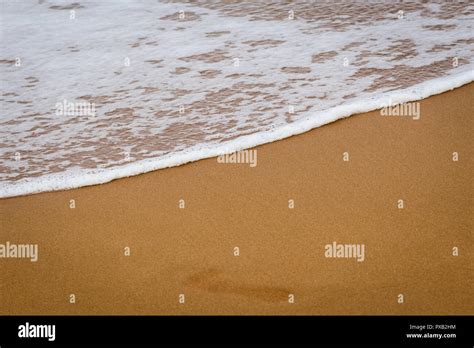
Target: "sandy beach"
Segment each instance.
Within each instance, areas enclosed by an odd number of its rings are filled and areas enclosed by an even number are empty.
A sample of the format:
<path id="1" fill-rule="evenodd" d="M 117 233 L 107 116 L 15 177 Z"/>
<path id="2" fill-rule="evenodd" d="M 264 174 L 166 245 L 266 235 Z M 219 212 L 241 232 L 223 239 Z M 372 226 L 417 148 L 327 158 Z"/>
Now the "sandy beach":
<path id="1" fill-rule="evenodd" d="M 258 165 L 219 163 L 213 158 L 90 187 L 0 200 L 0 243 L 38 244 L 38 260 L 0 258 L 0 313 L 4 315 L 89 314 L 266 314 L 349 314 L 420 314 L 443 315 L 470 314 L 474 313 L 472 236 L 473 220 L 473 142 L 474 88 L 472 84 L 420 101 L 420 120 L 407 117 L 382 117 L 378 111 L 353 116 L 287 139 L 257 147 Z M 364 259 L 325 257 L 325 246 L 334 243 L 364 244 Z M 459 153 L 458 161 L 453 161 L 453 152 Z M 289 209 L 289 200 L 294 200 L 294 208 Z M 350 160 L 342 160 L 346 151 Z M 456 246 L 459 255 L 452 255 Z"/>

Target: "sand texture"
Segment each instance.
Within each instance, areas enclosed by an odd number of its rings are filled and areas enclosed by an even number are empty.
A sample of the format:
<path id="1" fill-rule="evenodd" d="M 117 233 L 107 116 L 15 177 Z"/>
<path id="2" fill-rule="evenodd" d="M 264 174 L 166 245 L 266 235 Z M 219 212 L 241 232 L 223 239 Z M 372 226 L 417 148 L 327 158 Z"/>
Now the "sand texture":
<path id="1" fill-rule="evenodd" d="M 0 243 L 36 243 L 39 249 L 39 260 L 0 258 L 0 314 L 391 314 L 474 314 L 472 237 L 473 225 L 473 144 L 474 88 L 472 84 L 421 101 L 421 116 L 418 121 L 408 117 L 381 117 L 379 111 L 357 115 L 287 139 L 258 147 L 258 165 L 252 168 L 247 164 L 221 164 L 214 158 L 90 187 L 0 200 Z M 365 259 L 360 263 L 354 258 L 325 258 L 325 246 L 334 242 L 365 245 Z M 350 161 L 343 161 L 343 152 L 348 152 Z M 185 303 L 179 303 L 179 294 L 185 294 Z M 453 152 L 459 153 L 459 161 L 453 161 Z M 453 256 L 453 247 L 459 248 L 459 256 Z M 239 247 L 240 256 L 234 256 L 234 247 Z M 398 199 L 403 199 L 403 210 L 398 207 Z M 130 256 L 123 255 L 126 247 L 130 247 Z M 289 208 L 289 199 L 294 200 L 294 209 Z M 75 303 L 70 303 L 70 294 L 75 294 Z M 294 303 L 289 303 L 289 294 L 294 295 Z M 182 198 L 185 209 L 178 207 Z M 400 293 L 405 302 L 398 303 Z"/>

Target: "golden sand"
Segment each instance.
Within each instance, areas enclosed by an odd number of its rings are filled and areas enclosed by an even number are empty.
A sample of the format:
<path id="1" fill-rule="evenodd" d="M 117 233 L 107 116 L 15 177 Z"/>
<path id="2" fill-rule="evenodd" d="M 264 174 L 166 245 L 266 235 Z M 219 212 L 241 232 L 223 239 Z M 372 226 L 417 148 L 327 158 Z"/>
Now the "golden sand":
<path id="1" fill-rule="evenodd" d="M 422 101 L 419 121 L 408 117 L 381 117 L 379 111 L 357 115 L 287 139 L 258 147 L 258 166 L 218 163 L 215 158 L 85 188 L 0 200 L 0 242 L 38 244 L 38 260 L 0 258 L 0 314 L 470 314 L 474 313 L 472 240 L 473 220 L 472 200 L 474 88 L 472 84 Z M 333 243 L 364 244 L 364 260 L 325 257 L 325 246 Z M 459 153 L 459 161 L 453 161 L 453 152 Z M 343 161 L 343 152 L 348 152 L 349 161 Z M 289 199 L 294 200 L 294 209 L 289 208 Z M 458 256 L 452 255 L 455 247 L 459 249 Z M 75 303 L 70 303 L 71 294 L 75 294 Z M 123 255 L 128 246 L 131 255 Z M 184 294 L 184 303 L 180 303 L 180 294 Z M 399 209 L 400 198 L 404 209 Z"/>

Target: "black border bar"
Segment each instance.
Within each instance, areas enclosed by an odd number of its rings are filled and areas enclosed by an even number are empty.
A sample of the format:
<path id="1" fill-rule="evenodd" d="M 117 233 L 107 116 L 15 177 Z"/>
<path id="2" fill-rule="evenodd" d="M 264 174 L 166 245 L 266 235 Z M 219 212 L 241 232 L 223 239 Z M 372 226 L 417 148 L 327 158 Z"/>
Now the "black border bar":
<path id="1" fill-rule="evenodd" d="M 1 316 L 0 321 L 0 344 L 1 348 L 19 345 L 47 346 L 77 344 L 126 345 L 161 344 L 288 344 L 311 344 L 340 345 L 375 344 L 404 345 L 417 346 L 421 345 L 474 346 L 474 333 L 473 316 Z M 19 327 L 27 323 L 37 325 L 55 325 L 55 340 L 51 342 L 46 338 L 19 337 Z M 408 338 L 407 334 L 429 334 L 423 338 Z M 434 338 L 432 334 L 446 334 L 457 337 Z M 414 326 L 422 328 L 414 330 Z"/>

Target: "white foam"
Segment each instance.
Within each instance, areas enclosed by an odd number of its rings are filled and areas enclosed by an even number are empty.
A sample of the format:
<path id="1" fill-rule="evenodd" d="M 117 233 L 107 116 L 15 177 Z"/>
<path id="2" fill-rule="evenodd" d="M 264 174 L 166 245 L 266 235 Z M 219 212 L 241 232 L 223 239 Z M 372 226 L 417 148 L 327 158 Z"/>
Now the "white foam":
<path id="1" fill-rule="evenodd" d="M 474 70 L 465 74 L 447 77 L 424 82 L 408 89 L 398 91 L 377 97 L 339 106 L 314 115 L 310 115 L 304 120 L 256 135 L 243 136 L 230 142 L 226 146 L 207 148 L 203 147 L 184 151 L 154 159 L 148 159 L 124 165 L 118 168 L 113 168 L 93 170 L 80 170 L 72 172 L 45 175 L 39 180 L 26 179 L 14 185 L 0 183 L 0 197 L 10 197 L 49 191 L 63 190 L 106 183 L 116 179 L 132 176 L 160 169 L 176 166 L 249 148 L 279 140 L 306 132 L 310 130 L 335 121 L 355 114 L 379 109 L 383 105 L 387 105 L 387 101 L 391 100 L 392 105 L 420 100 L 424 98 L 457 88 L 474 80 Z"/>

